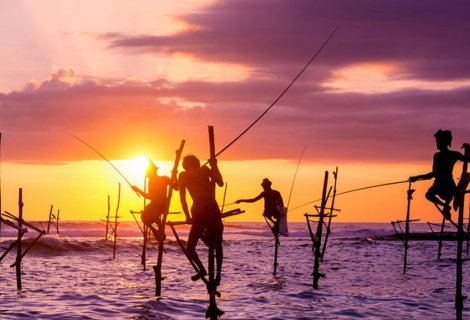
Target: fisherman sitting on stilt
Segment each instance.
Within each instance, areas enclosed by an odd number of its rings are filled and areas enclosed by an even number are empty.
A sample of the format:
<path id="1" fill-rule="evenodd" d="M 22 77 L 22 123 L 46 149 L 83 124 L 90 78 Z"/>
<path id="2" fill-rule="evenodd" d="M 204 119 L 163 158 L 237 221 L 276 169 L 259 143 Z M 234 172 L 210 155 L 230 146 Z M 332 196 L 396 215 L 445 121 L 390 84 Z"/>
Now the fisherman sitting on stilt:
<path id="1" fill-rule="evenodd" d="M 142 222 L 151 230 L 154 236 L 157 241 L 164 240 L 165 236 L 164 232 L 161 232 L 161 215 L 164 213 L 167 199 L 168 189 L 169 186 L 176 190 L 176 183 L 171 181 L 170 177 L 164 176 L 159 176 L 157 172 L 158 168 L 149 158 L 148 167 L 146 171 L 146 177 L 148 177 L 148 192 L 144 192 L 137 187 L 133 185 L 131 189 L 140 194 L 145 198 L 150 200 L 149 204 L 146 205 L 142 213 L 141 218 Z M 158 227 L 158 230 L 153 224 L 155 223 Z"/>
<path id="2" fill-rule="evenodd" d="M 470 147 L 468 144 L 464 144 L 465 156 L 459 152 L 451 150 L 449 150 L 452 140 L 452 133 L 448 130 L 438 130 L 434 135 L 436 142 L 436 146 L 439 151 L 434 154 L 432 171 L 426 174 L 410 177 L 410 182 L 414 182 L 420 180 L 426 180 L 434 178 L 433 184 L 428 190 L 425 195 L 428 200 L 435 204 L 435 205 L 447 220 L 451 221 L 451 208 L 450 204 L 456 193 L 456 185 L 453 178 L 453 169 L 456 162 L 470 159 Z"/>
<path id="3" fill-rule="evenodd" d="M 266 178 L 262 180 L 261 186 L 263 187 L 263 191 L 256 197 L 251 199 L 240 199 L 235 201 L 236 205 L 242 202 L 251 203 L 255 202 L 261 199 L 264 199 L 264 209 L 263 216 L 270 220 L 274 224 L 273 231 L 276 235 L 279 231 L 280 208 L 284 208 L 283 200 L 280 192 L 271 188 L 272 182 Z"/>
<path id="4" fill-rule="evenodd" d="M 186 196 L 186 190 L 188 191 L 193 201 L 191 209 L 192 223 L 187 242 L 187 254 L 189 259 L 194 262 L 199 270 L 198 274 L 192 277 L 194 281 L 208 274 L 197 254 L 196 249 L 198 240 L 202 239 L 207 246 L 215 249 L 216 267 L 216 275 L 213 283 L 208 285 L 213 287 L 208 290 L 215 289 L 220 284 L 223 255 L 223 249 L 222 244 L 224 227 L 222 222 L 221 213 L 215 197 L 215 185 L 222 186 L 224 185 L 223 179 L 217 165 L 217 160 L 214 158 L 209 160 L 210 168 L 206 166 L 201 167 L 199 159 L 193 155 L 189 155 L 184 157 L 182 165 L 185 170 L 179 174 L 178 183 L 182 208 L 188 220 L 189 218 L 189 211 Z"/>

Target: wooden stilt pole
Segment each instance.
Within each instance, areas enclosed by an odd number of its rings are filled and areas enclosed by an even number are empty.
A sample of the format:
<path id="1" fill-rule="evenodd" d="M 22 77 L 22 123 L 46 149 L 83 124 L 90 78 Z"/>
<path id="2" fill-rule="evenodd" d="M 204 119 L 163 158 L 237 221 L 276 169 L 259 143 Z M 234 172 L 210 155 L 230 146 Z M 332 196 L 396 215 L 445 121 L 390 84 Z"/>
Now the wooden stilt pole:
<path id="1" fill-rule="evenodd" d="M 437 257 L 439 261 L 441 259 L 442 245 L 443 240 L 444 236 L 444 231 L 446 218 L 445 220 L 444 216 L 441 224 L 440 235 L 440 236 L 438 244 L 438 255 Z"/>
<path id="2" fill-rule="evenodd" d="M 468 211 L 469 213 L 467 227 L 466 240 L 466 252 L 467 256 L 469 254 L 470 240 L 470 202 L 469 205 L 469 209 Z"/>
<path id="3" fill-rule="evenodd" d="M 313 288 L 318 290 L 318 284 L 319 278 L 323 275 L 321 275 L 319 270 L 321 258 L 321 243 L 323 223 L 323 219 L 327 200 L 326 193 L 328 182 L 328 171 L 325 171 L 324 179 L 324 183 L 323 187 L 321 207 L 319 215 L 319 219 L 317 227 L 317 231 L 315 237 L 315 249 L 313 279 Z"/>
<path id="4" fill-rule="evenodd" d="M 108 240 L 109 238 L 109 233 L 110 215 L 110 195 L 108 195 L 107 200 L 107 214 L 106 219 L 105 240 Z"/>
<path id="5" fill-rule="evenodd" d="M 50 228 L 53 212 L 52 214 L 53 210 L 53 205 L 51 205 L 50 209 L 48 222 L 46 234 L 49 234 L 50 232 Z"/>
<path id="6" fill-rule="evenodd" d="M 457 252 L 456 265 L 457 263 L 456 270 L 456 294 L 455 299 L 456 319 L 461 320 L 464 306 L 464 301 L 467 297 L 462 295 L 463 270 L 463 261 L 462 257 L 464 234 L 463 222 L 464 210 L 464 201 L 461 202 L 459 209 L 458 223 L 457 240 Z"/>
<path id="7" fill-rule="evenodd" d="M 60 213 L 60 209 L 57 210 L 56 223 L 56 232 L 58 236 L 60 234 L 59 227 Z"/>
<path id="8" fill-rule="evenodd" d="M 275 223 L 273 228 L 273 232 L 275 239 L 275 248 L 273 268 L 273 274 L 275 277 L 277 273 L 278 259 L 278 249 L 280 245 L 279 237 L 279 233 L 278 228 Z"/>
<path id="9" fill-rule="evenodd" d="M 146 255 L 147 243 L 149 239 L 148 234 L 149 236 L 149 229 L 146 224 L 143 224 L 143 242 L 141 258 L 141 263 L 143 267 L 143 270 L 146 271 L 146 262 L 147 260 Z M 144 192 L 147 192 L 147 178 L 145 175 L 144 180 Z M 143 197 L 143 208 L 142 213 L 144 212 L 146 204 L 146 199 L 147 198 Z"/>
<path id="10" fill-rule="evenodd" d="M 456 292 L 455 299 L 456 319 L 461 320 L 463 315 L 464 301 L 467 297 L 462 294 L 463 270 L 463 261 L 462 257 L 464 234 L 464 225 L 463 227 L 464 214 L 465 196 L 467 192 L 470 192 L 466 190 L 468 183 L 468 175 L 467 170 L 468 164 L 467 157 L 469 156 L 468 152 L 469 144 L 465 144 L 461 147 L 465 148 L 465 159 L 463 164 L 461 178 L 458 185 L 457 189 L 457 193 L 454 198 L 454 208 L 457 200 L 459 206 L 458 217 L 457 240 L 456 274 Z"/>
<path id="11" fill-rule="evenodd" d="M 175 182 L 176 184 L 179 163 L 180 161 L 182 152 L 185 144 L 185 140 L 182 140 L 178 150 L 176 150 L 176 154 L 173 168 L 167 195 L 164 212 L 162 213 L 161 223 L 159 227 L 160 238 L 158 244 L 158 252 L 157 263 L 154 267 L 156 284 L 155 296 L 161 296 L 161 291 L 162 287 L 161 283 L 163 278 L 161 271 L 163 255 L 164 247 L 165 234 L 166 220 L 169 212 L 173 189 Z"/>
<path id="12" fill-rule="evenodd" d="M 116 210 L 115 214 L 114 229 L 114 233 L 113 252 L 113 259 L 115 259 L 116 249 L 117 236 L 118 218 L 118 214 L 120 203 L 121 185 L 121 183 L 119 183 L 118 192 L 118 198 Z"/>
<path id="13" fill-rule="evenodd" d="M 337 166 L 335 172 L 333 172 L 334 178 L 334 182 L 332 199 L 330 211 L 328 218 L 327 228 L 325 238 L 323 245 L 323 248 L 321 254 L 321 259 L 323 260 L 326 250 L 327 244 L 331 230 L 330 229 L 334 211 L 334 207 L 336 194 L 336 190 L 338 175 L 338 168 Z"/>
<path id="14" fill-rule="evenodd" d="M 208 308 L 206 312 L 206 318 L 210 318 L 211 320 L 216 319 L 224 313 L 217 307 L 216 300 L 216 289 L 217 285 L 215 282 L 214 272 L 215 258 L 214 250 L 215 250 L 213 243 L 209 243 L 209 247 L 208 260 L 209 264 L 208 267 L 209 277 L 209 281 L 207 287 L 209 295 L 209 304 Z M 210 159 L 215 159 L 215 143 L 214 126 L 208 126 L 209 141 L 210 153 Z"/>
<path id="15" fill-rule="evenodd" d="M 21 231 L 22 229 L 23 213 L 23 199 L 22 188 L 20 188 L 19 191 L 19 199 L 18 204 L 19 208 L 18 229 L 17 246 L 16 267 L 15 266 L 16 272 L 17 286 L 17 290 L 21 290 L 22 288 L 21 273 L 21 269 L 22 241 L 22 235 L 23 235 Z"/>
<path id="16" fill-rule="evenodd" d="M 411 182 L 410 180 L 407 195 L 407 210 L 405 223 L 405 227 L 404 248 L 404 261 L 403 272 L 405 275 L 406 271 L 407 265 L 408 247 L 409 249 L 408 242 L 409 238 L 410 222 L 410 214 L 412 195 L 415 190 L 411 188 Z"/>

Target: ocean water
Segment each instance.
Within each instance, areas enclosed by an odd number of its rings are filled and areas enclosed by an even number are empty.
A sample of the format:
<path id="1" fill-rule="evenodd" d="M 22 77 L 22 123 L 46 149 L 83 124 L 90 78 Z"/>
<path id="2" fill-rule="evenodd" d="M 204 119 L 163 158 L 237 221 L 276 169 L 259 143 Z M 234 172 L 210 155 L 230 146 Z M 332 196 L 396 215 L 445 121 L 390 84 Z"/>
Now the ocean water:
<path id="1" fill-rule="evenodd" d="M 403 244 L 399 241 L 374 240 L 373 238 L 394 234 L 391 224 L 352 224 L 334 223 L 326 254 L 320 269 L 326 276 L 320 279 L 318 290 L 312 287 L 313 258 L 311 241 L 305 223 L 289 223 L 290 237 L 282 237 L 278 260 L 279 264 L 277 276 L 272 276 L 274 243 L 271 232 L 264 223 L 243 223 L 225 222 L 223 279 L 219 290 L 222 295 L 216 302 L 225 313 L 221 319 L 454 319 L 456 242 L 444 241 L 442 260 L 437 260 L 437 241 L 410 241 L 407 273 L 403 274 Z M 141 264 L 142 239 L 134 222 L 124 222 L 119 225 L 116 258 L 112 258 L 112 241 L 104 239 L 105 224 L 97 222 L 62 222 L 59 235 L 44 235 L 24 259 L 22 266 L 22 291 L 16 291 L 15 269 L 10 267 L 16 257 L 14 252 L 9 253 L 0 265 L 0 319 L 204 319 L 208 296 L 203 283 L 191 281 L 192 269 L 169 230 L 162 270 L 164 277 L 161 297 L 155 297 L 155 278 L 151 266 L 155 264 L 157 256 L 156 242 L 151 242 L 148 246 L 146 271 Z M 13 240 L 14 232 L 3 225 L 0 243 L 0 255 Z M 464 263 L 464 293 L 470 293 L 470 262 Z M 412 231 L 428 231 L 425 224 L 412 224 Z M 188 231 L 187 226 L 177 226 L 181 237 L 186 240 Z M 198 249 L 203 262 L 208 252 L 201 243 Z M 466 302 L 464 317 L 470 319 L 470 302 Z"/>

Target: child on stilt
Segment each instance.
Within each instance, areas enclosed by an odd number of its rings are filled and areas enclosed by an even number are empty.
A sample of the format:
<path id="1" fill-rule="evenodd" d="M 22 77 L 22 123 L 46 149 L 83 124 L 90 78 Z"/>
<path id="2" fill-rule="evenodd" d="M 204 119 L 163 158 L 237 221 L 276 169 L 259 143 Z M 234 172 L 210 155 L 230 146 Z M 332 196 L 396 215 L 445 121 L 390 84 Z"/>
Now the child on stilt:
<path id="1" fill-rule="evenodd" d="M 434 154 L 433 161 L 432 171 L 426 174 L 409 177 L 410 182 L 414 182 L 420 180 L 426 180 L 434 178 L 433 184 L 428 190 L 425 195 L 428 200 L 435 204 L 446 220 L 451 221 L 451 202 L 456 193 L 456 185 L 453 178 L 453 170 L 454 166 L 457 161 L 465 161 L 470 159 L 470 147 L 468 144 L 464 144 L 465 156 L 459 152 L 451 150 L 449 150 L 452 140 L 452 134 L 450 130 L 438 130 L 434 135 L 436 142 L 436 146 L 439 151 Z"/>
<path id="2" fill-rule="evenodd" d="M 141 216 L 142 221 L 152 232 L 156 240 L 158 241 L 165 238 L 165 234 L 161 230 L 161 215 L 164 213 L 167 200 L 168 190 L 168 186 L 176 190 L 176 183 L 166 176 L 159 176 L 157 172 L 158 168 L 149 158 L 148 167 L 146 171 L 146 177 L 148 177 L 148 192 L 145 192 L 133 185 L 132 189 L 151 201 L 145 207 Z M 155 223 L 158 227 L 158 230 L 153 224 Z"/>
<path id="3" fill-rule="evenodd" d="M 195 155 L 188 155 L 183 160 L 182 164 L 184 171 L 180 173 L 178 181 L 181 205 L 188 220 L 190 218 L 186 195 L 188 191 L 193 201 L 191 209 L 192 225 L 189 234 L 187 244 L 187 254 L 189 259 L 195 263 L 200 272 L 191 278 L 194 280 L 207 275 L 207 271 L 200 260 L 196 251 L 197 242 L 201 238 L 207 246 L 215 249 L 216 267 L 216 274 L 213 285 L 218 286 L 221 280 L 221 274 L 223 258 L 223 249 L 222 244 L 224 227 L 222 222 L 221 213 L 215 197 L 215 190 L 216 184 L 221 188 L 224 184 L 223 179 L 217 165 L 217 161 L 214 157 L 209 160 L 210 167 L 200 165 L 200 161 Z"/>

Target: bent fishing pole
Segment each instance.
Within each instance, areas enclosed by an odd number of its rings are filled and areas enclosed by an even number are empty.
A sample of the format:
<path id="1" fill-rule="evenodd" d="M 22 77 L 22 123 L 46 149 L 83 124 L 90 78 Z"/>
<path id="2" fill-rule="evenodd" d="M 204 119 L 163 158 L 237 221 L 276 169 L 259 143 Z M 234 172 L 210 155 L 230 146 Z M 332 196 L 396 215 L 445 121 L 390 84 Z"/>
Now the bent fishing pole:
<path id="1" fill-rule="evenodd" d="M 63 132 L 68 135 L 69 135 L 74 138 L 81 142 L 87 146 L 100 156 L 103 159 L 123 178 L 128 185 L 132 188 L 132 184 L 129 181 L 124 175 L 117 167 L 113 165 L 111 161 L 107 159 L 104 155 L 95 148 L 85 141 L 77 136 L 69 132 Z M 138 192 L 134 191 L 137 195 L 139 198 L 140 196 L 140 194 Z"/>
<path id="2" fill-rule="evenodd" d="M 386 186 L 398 184 L 407 183 L 411 181 L 408 179 L 406 180 L 398 181 L 394 182 L 386 183 L 375 185 L 363 187 L 346 191 L 338 193 L 336 193 L 336 196 L 342 195 L 359 191 Z M 323 199 L 317 199 L 312 201 L 311 201 L 298 206 L 292 209 L 293 210 L 300 208 L 307 205 L 312 204 L 321 200 Z"/>
<path id="3" fill-rule="evenodd" d="M 307 63 L 290 83 L 262 114 L 256 119 L 243 131 L 228 144 L 218 152 L 214 155 L 216 157 L 223 153 L 227 149 L 237 141 L 247 132 L 263 117 L 267 114 L 270 110 L 286 93 L 307 68 L 315 59 L 320 53 L 334 35 L 336 32 L 339 26 L 336 26 L 333 30 L 328 37 Z"/>

